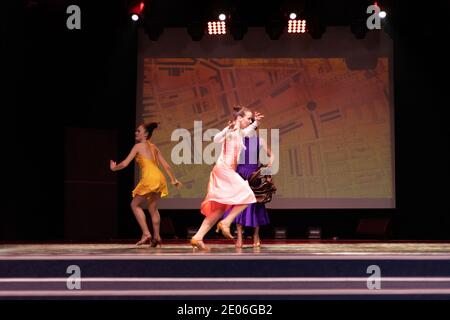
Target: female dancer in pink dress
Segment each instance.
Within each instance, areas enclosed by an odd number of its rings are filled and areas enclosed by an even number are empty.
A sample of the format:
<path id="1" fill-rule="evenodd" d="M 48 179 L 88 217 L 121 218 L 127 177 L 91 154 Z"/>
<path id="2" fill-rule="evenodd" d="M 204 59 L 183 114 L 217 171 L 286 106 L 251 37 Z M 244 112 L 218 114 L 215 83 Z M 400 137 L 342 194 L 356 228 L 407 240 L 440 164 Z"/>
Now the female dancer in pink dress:
<path id="1" fill-rule="evenodd" d="M 254 118 L 252 112 L 246 108 L 235 108 L 234 120 L 229 122 L 229 125 L 220 132 L 214 138 L 214 142 L 218 143 L 222 143 L 222 151 L 210 175 L 207 194 L 201 205 L 201 212 L 205 217 L 198 231 L 191 239 L 191 245 L 195 248 L 202 250 L 209 250 L 203 243 L 203 238 L 206 234 L 226 211 L 231 208 L 227 217 L 218 223 L 216 233 L 220 230 L 226 238 L 234 239 L 230 232 L 230 225 L 239 214 L 250 204 L 257 202 L 254 194 L 247 182 L 235 171 L 238 163 L 238 157 L 242 148 L 246 148 L 243 144 L 243 137 L 255 135 L 255 130 L 263 116 L 255 111 Z M 252 118 L 256 119 L 252 124 Z"/>

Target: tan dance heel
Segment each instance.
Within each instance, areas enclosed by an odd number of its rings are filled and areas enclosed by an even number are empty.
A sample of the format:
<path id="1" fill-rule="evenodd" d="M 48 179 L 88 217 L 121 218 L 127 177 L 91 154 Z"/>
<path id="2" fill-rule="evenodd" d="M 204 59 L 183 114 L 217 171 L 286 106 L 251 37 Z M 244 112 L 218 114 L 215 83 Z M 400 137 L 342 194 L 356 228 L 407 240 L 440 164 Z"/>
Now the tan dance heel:
<path id="1" fill-rule="evenodd" d="M 202 240 L 198 240 L 193 238 L 191 238 L 190 243 L 193 248 L 194 249 L 198 249 L 200 251 L 209 251 L 209 248 L 205 246 L 204 242 Z"/>
<path id="2" fill-rule="evenodd" d="M 230 228 L 223 225 L 222 221 L 221 221 L 217 224 L 216 233 L 218 233 L 220 229 L 222 235 L 226 238 L 230 239 L 234 239 L 230 231 Z"/>

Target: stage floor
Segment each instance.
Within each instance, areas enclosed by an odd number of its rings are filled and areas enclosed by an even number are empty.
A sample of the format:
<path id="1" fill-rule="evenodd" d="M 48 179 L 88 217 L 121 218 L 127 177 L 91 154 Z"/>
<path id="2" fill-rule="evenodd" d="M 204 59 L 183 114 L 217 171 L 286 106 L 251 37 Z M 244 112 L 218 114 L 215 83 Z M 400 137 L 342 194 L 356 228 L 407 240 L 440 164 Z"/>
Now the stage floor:
<path id="1" fill-rule="evenodd" d="M 258 248 L 253 248 L 251 242 L 245 243 L 243 248 L 239 249 L 235 248 L 232 241 L 222 240 L 204 241 L 211 250 L 207 252 L 194 251 L 187 240 L 166 240 L 160 248 L 151 248 L 147 245 L 137 247 L 132 243 L 64 243 L 52 244 L 48 243 L 36 244 L 0 244 L 0 259 L 22 256 L 51 256 L 55 258 L 59 256 L 90 256 L 98 258 L 102 256 L 125 258 L 157 256 L 176 256 L 197 255 L 208 256 L 212 259 L 216 256 L 232 256 L 237 259 L 242 255 L 255 257 L 260 256 L 296 256 L 300 255 L 313 256 L 339 256 L 343 258 L 347 256 L 357 256 L 361 257 L 377 255 L 402 256 L 450 256 L 450 243 L 434 242 L 383 242 L 323 241 L 281 241 L 267 240 Z"/>
<path id="2" fill-rule="evenodd" d="M 450 242 L 311 241 L 285 241 L 265 240 L 261 248 L 253 248 L 248 241 L 242 249 L 236 249 L 233 242 L 228 240 L 207 240 L 206 244 L 212 248 L 210 252 L 193 251 L 187 239 L 181 240 L 165 240 L 162 248 L 150 248 L 148 244 L 137 248 L 132 241 L 117 243 L 72 243 L 0 244 L 0 299 L 20 299 L 24 298 L 51 299 L 107 299 L 111 298 L 142 299 L 331 299 L 427 298 L 450 299 Z M 70 288 L 71 281 L 79 281 L 80 289 L 74 290 Z M 79 279 L 73 275 L 74 270 L 79 270 Z M 372 284 L 378 281 L 380 287 L 373 289 Z"/>

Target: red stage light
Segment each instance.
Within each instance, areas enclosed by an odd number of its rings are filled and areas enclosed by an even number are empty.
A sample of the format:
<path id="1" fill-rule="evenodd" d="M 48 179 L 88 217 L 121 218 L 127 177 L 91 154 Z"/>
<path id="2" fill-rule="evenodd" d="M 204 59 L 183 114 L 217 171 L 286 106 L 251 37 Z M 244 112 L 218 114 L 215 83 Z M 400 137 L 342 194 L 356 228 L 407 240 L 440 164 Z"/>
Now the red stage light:
<path id="1" fill-rule="evenodd" d="M 142 16 L 144 9 L 145 5 L 143 1 L 140 2 L 132 6 L 129 10 L 129 15 L 133 21 L 135 21 L 139 20 Z"/>

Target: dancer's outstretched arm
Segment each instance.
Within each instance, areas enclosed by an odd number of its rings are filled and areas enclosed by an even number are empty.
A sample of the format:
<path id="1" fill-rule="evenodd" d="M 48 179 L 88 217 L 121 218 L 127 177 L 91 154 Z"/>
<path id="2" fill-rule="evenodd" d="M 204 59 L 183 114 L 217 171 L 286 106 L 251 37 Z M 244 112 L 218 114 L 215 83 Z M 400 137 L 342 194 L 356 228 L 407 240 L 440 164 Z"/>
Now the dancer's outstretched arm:
<path id="1" fill-rule="evenodd" d="M 182 183 L 176 179 L 169 164 L 167 162 L 162 155 L 162 154 L 159 149 L 155 146 L 154 148 L 156 152 L 157 157 L 159 161 L 169 176 L 171 180 L 171 184 L 178 188 L 182 186 Z"/>
<path id="2" fill-rule="evenodd" d="M 116 164 L 116 162 L 112 160 L 110 160 L 110 169 L 113 171 L 117 171 L 126 168 L 136 155 L 138 151 L 138 144 L 135 144 L 133 148 L 131 150 L 129 154 L 126 158 L 126 159 L 121 162 L 118 164 Z"/>

